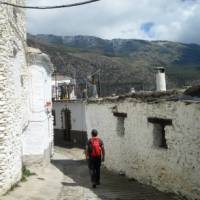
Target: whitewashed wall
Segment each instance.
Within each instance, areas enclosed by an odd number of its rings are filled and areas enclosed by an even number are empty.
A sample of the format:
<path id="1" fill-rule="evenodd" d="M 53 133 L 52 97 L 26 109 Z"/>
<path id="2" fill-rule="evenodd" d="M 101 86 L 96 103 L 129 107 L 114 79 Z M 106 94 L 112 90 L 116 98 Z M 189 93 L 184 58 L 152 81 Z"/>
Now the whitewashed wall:
<path id="1" fill-rule="evenodd" d="M 192 199 L 200 199 L 200 125 L 200 103 L 170 102 L 148 103 L 134 101 L 129 99 L 119 103 L 105 102 L 89 103 L 86 107 L 86 119 L 88 134 L 94 128 L 98 129 L 100 136 L 104 141 L 106 152 L 106 159 L 105 164 L 108 169 L 123 173 L 125 173 L 128 177 L 136 179 L 141 182 L 147 184 L 152 185 L 163 191 L 174 192 L 188 197 Z M 172 126 L 165 126 L 166 135 L 168 149 L 164 149 L 154 145 L 153 124 L 147 122 L 147 117 L 155 117 L 172 119 Z M 114 116 L 112 110 L 114 106 L 117 106 L 119 112 L 127 113 L 124 123 L 125 130 L 124 135 L 117 134 L 117 117 Z"/>
<path id="2" fill-rule="evenodd" d="M 81 101 L 55 101 L 53 104 L 53 109 L 55 110 L 56 116 L 56 125 L 53 127 L 56 129 L 62 129 L 62 126 L 61 111 L 64 109 L 68 108 L 71 112 L 71 122 L 72 130 L 77 131 L 86 131 L 86 127 L 85 110 L 85 103 Z"/>
<path id="3" fill-rule="evenodd" d="M 21 178 L 21 172 L 22 162 L 21 158 L 22 152 L 21 135 L 23 130 L 27 124 L 27 121 L 25 113 L 27 113 L 27 89 L 28 85 L 27 76 L 27 68 L 25 54 L 26 39 L 25 24 L 25 17 L 24 10 L 6 6 L 0 5 L 0 194 L 5 192 Z M 24 0 L 12 0 L 8 2 L 23 4 Z"/>
<path id="4" fill-rule="evenodd" d="M 49 111 L 46 106 L 47 102 L 52 103 L 51 88 L 51 75 L 53 71 L 53 67 L 48 56 L 46 54 L 42 54 L 40 50 L 29 48 L 28 51 L 29 75 L 29 122 L 27 127 L 23 135 L 23 160 L 27 165 L 35 163 L 38 164 L 44 164 L 49 162 L 52 151 L 53 141 L 53 121 L 51 111 L 52 104 L 50 107 Z"/>

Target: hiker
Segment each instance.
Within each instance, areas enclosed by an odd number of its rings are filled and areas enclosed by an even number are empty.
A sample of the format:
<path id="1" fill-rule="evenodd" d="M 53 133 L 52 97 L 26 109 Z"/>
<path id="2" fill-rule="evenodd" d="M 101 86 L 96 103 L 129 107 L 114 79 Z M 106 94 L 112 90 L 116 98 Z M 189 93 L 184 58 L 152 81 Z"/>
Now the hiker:
<path id="1" fill-rule="evenodd" d="M 95 188 L 96 188 L 96 185 L 100 185 L 100 170 L 101 162 L 103 162 L 105 157 L 105 152 L 103 142 L 98 136 L 98 131 L 94 129 L 91 132 L 91 136 L 92 136 L 88 141 L 86 147 L 86 158 L 88 162 L 88 165 L 90 173 L 92 183 L 92 187 Z"/>

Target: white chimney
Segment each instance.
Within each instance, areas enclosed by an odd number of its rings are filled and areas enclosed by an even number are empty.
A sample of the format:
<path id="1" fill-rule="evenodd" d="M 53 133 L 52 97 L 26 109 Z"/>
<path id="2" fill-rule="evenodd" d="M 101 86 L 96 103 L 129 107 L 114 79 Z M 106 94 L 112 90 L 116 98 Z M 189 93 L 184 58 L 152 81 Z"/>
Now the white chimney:
<path id="1" fill-rule="evenodd" d="M 136 93 L 135 88 L 131 88 L 130 91 L 131 94 L 135 93 L 135 91 Z"/>
<path id="2" fill-rule="evenodd" d="M 74 79 L 70 81 L 72 85 L 72 91 L 70 95 L 70 100 L 76 100 L 77 98 L 75 93 L 76 83 L 76 79 Z"/>
<path id="3" fill-rule="evenodd" d="M 156 90 L 159 91 L 166 91 L 166 83 L 165 72 L 165 68 L 161 67 L 157 67 L 155 68 L 156 72 Z"/>
<path id="4" fill-rule="evenodd" d="M 94 98 L 98 98 L 97 88 L 96 84 L 93 84 L 93 96 Z"/>
<path id="5" fill-rule="evenodd" d="M 74 85 L 72 91 L 70 95 L 70 100 L 76 100 L 77 98 L 75 94 L 75 87 Z"/>

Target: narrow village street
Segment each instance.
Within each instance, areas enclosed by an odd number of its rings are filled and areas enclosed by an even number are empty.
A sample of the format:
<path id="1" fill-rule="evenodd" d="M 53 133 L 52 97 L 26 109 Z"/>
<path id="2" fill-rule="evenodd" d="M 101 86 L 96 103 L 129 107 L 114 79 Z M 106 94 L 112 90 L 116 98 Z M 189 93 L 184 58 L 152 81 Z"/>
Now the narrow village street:
<path id="1" fill-rule="evenodd" d="M 84 154 L 82 150 L 76 148 L 68 149 L 57 147 L 55 149 L 55 154 L 51 164 L 46 168 L 41 169 L 39 168 L 31 168 L 31 172 L 35 172 L 37 174 L 28 178 L 28 181 L 26 182 L 19 183 L 18 186 L 11 191 L 0 200 L 14 200 L 18 199 L 23 200 L 174 200 L 178 198 L 170 194 L 166 194 L 158 191 L 151 187 L 142 185 L 135 181 L 128 180 L 123 176 L 113 174 L 104 169 L 102 171 L 102 184 L 98 187 L 96 189 L 92 189 L 89 178 L 87 165 L 84 159 Z"/>
<path id="2" fill-rule="evenodd" d="M 184 0 L 169 1 L 131 0 L 118 1 L 112 0 L 68 0 L 41 1 L 22 0 L 0 0 L 0 200 L 187 200 L 200 200 L 200 139 L 199 135 L 200 125 L 200 38 L 197 30 L 200 29 L 200 1 Z M 95 183 L 91 183 L 88 165 L 83 148 L 86 148 L 87 155 L 91 157 L 92 178 Z M 99 177 L 101 156 L 104 161 L 101 168 L 101 175 Z"/>

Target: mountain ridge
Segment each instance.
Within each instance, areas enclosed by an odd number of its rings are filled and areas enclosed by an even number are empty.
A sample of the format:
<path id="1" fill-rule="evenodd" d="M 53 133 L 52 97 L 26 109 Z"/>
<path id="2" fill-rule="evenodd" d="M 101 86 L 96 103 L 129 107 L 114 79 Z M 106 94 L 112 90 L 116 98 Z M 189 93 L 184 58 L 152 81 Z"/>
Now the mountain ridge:
<path id="1" fill-rule="evenodd" d="M 131 87 L 135 87 L 137 89 L 143 89 L 150 90 L 155 89 L 155 77 L 154 66 L 162 66 L 166 67 L 167 75 L 167 81 L 168 89 L 190 85 L 199 83 L 198 73 L 200 72 L 200 45 L 196 44 L 188 44 L 165 41 L 150 41 L 130 39 L 120 39 L 106 40 L 93 36 L 68 36 L 40 35 L 35 36 L 28 34 L 28 43 L 29 45 L 40 49 L 49 54 L 56 68 L 59 73 L 69 73 L 73 74 L 74 69 L 76 69 L 77 75 L 83 78 L 100 68 L 102 72 L 102 77 L 103 95 L 109 95 L 113 93 L 123 93 L 128 92 Z M 63 60 L 63 61 L 56 56 L 58 52 Z"/>

